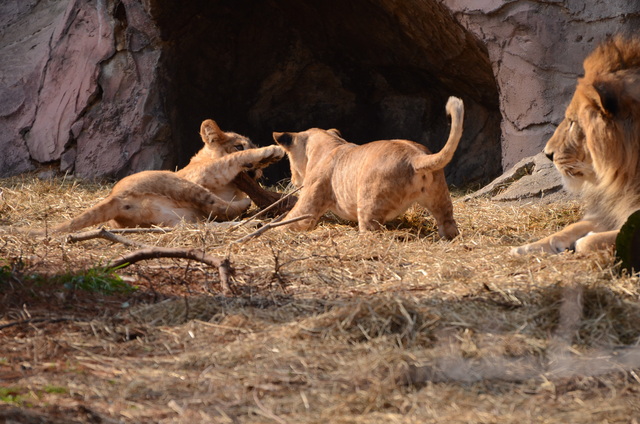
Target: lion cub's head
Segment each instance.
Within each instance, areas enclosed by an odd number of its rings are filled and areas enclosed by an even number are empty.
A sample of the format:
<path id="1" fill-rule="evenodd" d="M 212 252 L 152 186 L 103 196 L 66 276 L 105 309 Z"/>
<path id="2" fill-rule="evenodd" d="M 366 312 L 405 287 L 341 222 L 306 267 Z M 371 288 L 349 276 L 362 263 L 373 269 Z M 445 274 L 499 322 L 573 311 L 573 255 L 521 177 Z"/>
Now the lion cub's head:
<path id="1" fill-rule="evenodd" d="M 322 155 L 330 151 L 333 146 L 346 143 L 341 137 L 340 132 L 336 129 L 325 130 L 317 128 L 313 128 L 302 132 L 274 132 L 273 137 L 277 144 L 281 146 L 286 152 L 290 162 L 291 174 L 291 182 L 297 187 L 302 186 L 306 175 L 309 161 L 311 160 L 313 164 L 317 163 Z M 313 139 L 312 143 L 308 142 Z"/>
<path id="2" fill-rule="evenodd" d="M 223 132 L 214 120 L 208 119 L 201 124 L 200 134 L 206 149 L 210 150 L 211 156 L 215 158 L 221 157 L 236 151 L 251 149 L 256 147 L 249 138 L 233 132 Z"/>
<path id="3" fill-rule="evenodd" d="M 214 160 L 238 151 L 252 149 L 257 147 L 250 139 L 234 132 L 223 132 L 214 120 L 208 119 L 201 123 L 200 135 L 205 146 L 197 155 L 208 159 L 205 160 Z M 263 174 L 261 169 L 247 171 L 252 178 L 256 179 L 261 178 Z"/>
<path id="4" fill-rule="evenodd" d="M 574 96 L 566 111 L 564 119 L 548 142 L 544 150 L 562 175 L 567 187 L 576 191 L 587 190 L 598 193 L 611 190 L 627 194 L 640 195 L 640 39 L 628 39 L 616 37 L 598 47 L 584 62 L 585 75 L 578 82 Z"/>

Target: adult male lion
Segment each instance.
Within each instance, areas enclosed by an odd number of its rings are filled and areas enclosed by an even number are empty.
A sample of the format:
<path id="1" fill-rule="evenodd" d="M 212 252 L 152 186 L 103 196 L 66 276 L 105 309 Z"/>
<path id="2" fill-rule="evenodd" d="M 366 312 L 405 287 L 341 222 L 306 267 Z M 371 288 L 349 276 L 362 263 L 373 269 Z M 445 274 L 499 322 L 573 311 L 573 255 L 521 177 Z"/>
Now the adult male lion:
<path id="1" fill-rule="evenodd" d="M 567 188 L 582 193 L 586 202 L 586 213 L 583 219 L 539 241 L 512 249 L 514 253 L 542 252 L 557 253 L 573 248 L 577 251 L 591 251 L 614 245 L 619 230 L 630 214 L 640 208 L 640 39 L 617 36 L 596 48 L 584 61 L 585 76 L 578 81 L 574 96 L 565 113 L 565 117 L 544 149 L 546 155 L 552 160 L 559 171 Z"/>
<path id="2" fill-rule="evenodd" d="M 432 155 L 425 146 L 408 140 L 379 140 L 359 146 L 345 141 L 336 130 L 325 130 L 314 128 L 298 133 L 273 133 L 274 139 L 286 152 L 290 161 L 293 185 L 302 186 L 298 201 L 285 219 L 311 215 L 307 219 L 290 224 L 287 228 L 302 230 L 313 228 L 321 216 L 328 210 L 345 219 L 358 222 L 360 232 L 379 229 L 383 223 L 400 215 L 415 202 L 427 208 L 436 219 L 440 236 L 450 240 L 459 234 L 453 215 L 453 208 L 443 169 L 451 160 L 462 134 L 464 111 L 462 100 L 450 96 L 445 109 L 452 119 L 449 138 L 441 151 Z"/>
<path id="3" fill-rule="evenodd" d="M 108 221 L 112 227 L 127 227 L 172 226 L 183 220 L 192 222 L 205 218 L 226 220 L 235 218 L 244 212 L 251 204 L 251 200 L 232 183 L 239 173 L 249 170 L 255 170 L 260 174 L 260 169 L 284 157 L 284 151 L 277 145 L 258 148 L 247 138 L 232 132 L 223 132 L 214 121 L 209 119 L 202 122 L 200 134 L 205 146 L 194 156 L 186 167 L 175 172 L 154 170 L 141 172 L 125 177 L 116 184 L 106 198 L 73 219 L 48 229 L 49 232 L 69 232 Z M 44 234 L 46 230 L 29 230 L 32 235 Z"/>

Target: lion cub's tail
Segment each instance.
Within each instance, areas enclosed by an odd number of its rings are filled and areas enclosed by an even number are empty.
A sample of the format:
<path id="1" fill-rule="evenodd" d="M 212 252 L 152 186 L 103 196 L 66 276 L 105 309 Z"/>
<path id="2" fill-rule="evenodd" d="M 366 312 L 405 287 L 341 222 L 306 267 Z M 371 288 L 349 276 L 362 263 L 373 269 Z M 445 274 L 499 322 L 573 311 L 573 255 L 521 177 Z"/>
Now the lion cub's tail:
<path id="1" fill-rule="evenodd" d="M 461 138 L 463 130 L 464 110 L 464 105 L 462 100 L 456 97 L 450 96 L 446 105 L 446 113 L 451 116 L 451 130 L 447 141 L 445 145 L 438 153 L 420 156 L 413 161 L 413 165 L 416 170 L 429 171 L 434 171 L 444 168 L 452 159 L 455 151 Z"/>

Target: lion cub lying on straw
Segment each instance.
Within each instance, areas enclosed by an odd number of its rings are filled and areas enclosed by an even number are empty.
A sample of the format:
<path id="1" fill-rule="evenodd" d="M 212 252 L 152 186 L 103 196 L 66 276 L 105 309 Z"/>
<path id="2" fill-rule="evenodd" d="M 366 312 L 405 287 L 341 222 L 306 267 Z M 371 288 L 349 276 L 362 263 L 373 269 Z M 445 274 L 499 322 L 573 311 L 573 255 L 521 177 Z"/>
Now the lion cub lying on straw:
<path id="1" fill-rule="evenodd" d="M 112 227 L 126 227 L 173 226 L 182 220 L 193 222 L 203 218 L 225 220 L 235 218 L 244 212 L 251 204 L 251 200 L 231 182 L 240 172 L 248 170 L 258 170 L 284 157 L 284 151 L 277 145 L 258 148 L 247 138 L 232 132 L 223 132 L 213 120 L 206 120 L 202 123 L 200 134 L 205 146 L 193 157 L 188 165 L 177 172 L 153 170 L 140 172 L 123 178 L 113 188 L 108 197 L 73 219 L 49 229 L 50 232 L 70 232 L 108 221 Z M 32 235 L 44 234 L 46 230 L 28 230 Z"/>
<path id="2" fill-rule="evenodd" d="M 337 130 L 324 130 L 315 128 L 299 133 L 273 133 L 274 140 L 285 149 L 290 161 L 293 185 L 302 186 L 298 201 L 285 219 L 289 219 L 309 214 L 310 218 L 289 224 L 288 228 L 302 230 L 313 228 L 321 216 L 329 209 L 343 219 L 358 221 L 360 231 L 380 229 L 382 224 L 400 215 L 415 202 L 427 208 L 436 219 L 440 236 L 450 240 L 459 234 L 453 217 L 452 204 L 443 169 L 451 160 L 461 137 L 464 111 L 462 100 L 450 96 L 445 109 L 452 119 L 450 135 L 444 148 L 438 154 L 431 154 L 426 147 L 408 140 L 381 140 L 359 146 L 343 140 Z"/>

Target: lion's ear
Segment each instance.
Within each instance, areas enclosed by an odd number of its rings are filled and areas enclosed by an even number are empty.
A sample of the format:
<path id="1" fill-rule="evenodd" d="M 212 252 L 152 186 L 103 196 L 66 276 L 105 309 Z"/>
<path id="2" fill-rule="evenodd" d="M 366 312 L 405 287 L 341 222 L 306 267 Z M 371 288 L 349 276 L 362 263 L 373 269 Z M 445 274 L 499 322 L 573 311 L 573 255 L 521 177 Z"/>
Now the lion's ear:
<path id="1" fill-rule="evenodd" d="M 595 81 L 593 86 L 597 94 L 597 97 L 596 101 L 599 107 L 604 114 L 615 117 L 618 113 L 620 109 L 619 98 L 619 89 L 612 81 Z"/>
<path id="2" fill-rule="evenodd" d="M 277 144 L 281 145 L 283 147 L 290 147 L 293 142 L 294 138 L 292 134 L 287 132 L 283 133 L 279 132 L 273 132 L 273 137 Z"/>
<path id="3" fill-rule="evenodd" d="M 227 138 L 225 134 L 219 127 L 215 121 L 211 119 L 206 119 L 208 120 L 203 121 L 201 125 L 200 134 L 202 139 L 205 144 L 210 143 L 215 143 L 222 144 Z"/>
<path id="4" fill-rule="evenodd" d="M 332 134 L 338 137 L 342 137 L 342 135 L 340 131 L 337 129 L 333 128 L 328 130 L 327 131 L 327 132 Z"/>

